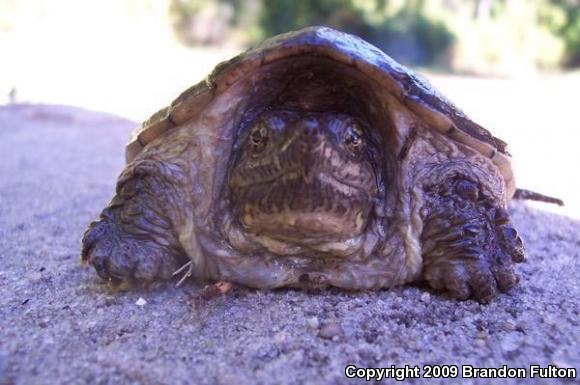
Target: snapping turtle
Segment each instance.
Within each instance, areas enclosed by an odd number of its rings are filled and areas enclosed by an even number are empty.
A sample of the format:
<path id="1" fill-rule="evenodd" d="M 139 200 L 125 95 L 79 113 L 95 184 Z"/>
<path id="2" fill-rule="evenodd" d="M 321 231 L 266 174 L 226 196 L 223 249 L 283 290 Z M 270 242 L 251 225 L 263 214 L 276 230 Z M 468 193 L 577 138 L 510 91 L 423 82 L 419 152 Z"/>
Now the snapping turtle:
<path id="1" fill-rule="evenodd" d="M 313 27 L 273 37 L 255 48 L 217 66 L 207 79 L 185 91 L 170 105 L 155 114 L 135 131 L 126 149 L 127 164 L 117 181 L 116 194 L 96 222 L 91 223 L 83 238 L 82 259 L 94 266 L 99 276 L 112 281 L 167 278 L 187 260 L 188 275 L 203 279 L 229 281 L 257 288 L 295 287 L 310 288 L 378 289 L 424 279 L 434 288 L 448 291 L 453 298 L 487 300 L 514 287 L 519 282 L 512 263 L 524 260 L 524 248 L 506 210 L 507 201 L 515 194 L 515 184 L 505 143 L 467 117 L 423 79 L 362 39 L 326 27 Z"/>

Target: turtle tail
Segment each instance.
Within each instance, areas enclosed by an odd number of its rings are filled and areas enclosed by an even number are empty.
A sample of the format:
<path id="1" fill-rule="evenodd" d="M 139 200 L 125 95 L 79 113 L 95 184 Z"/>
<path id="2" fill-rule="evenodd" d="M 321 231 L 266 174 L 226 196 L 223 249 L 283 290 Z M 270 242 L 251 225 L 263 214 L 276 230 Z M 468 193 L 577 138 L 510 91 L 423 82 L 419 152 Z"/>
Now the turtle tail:
<path id="1" fill-rule="evenodd" d="M 564 202 L 561 199 L 541 194 L 530 190 L 522 189 L 517 188 L 514 194 L 513 199 L 538 201 L 556 204 L 560 206 L 564 206 Z"/>

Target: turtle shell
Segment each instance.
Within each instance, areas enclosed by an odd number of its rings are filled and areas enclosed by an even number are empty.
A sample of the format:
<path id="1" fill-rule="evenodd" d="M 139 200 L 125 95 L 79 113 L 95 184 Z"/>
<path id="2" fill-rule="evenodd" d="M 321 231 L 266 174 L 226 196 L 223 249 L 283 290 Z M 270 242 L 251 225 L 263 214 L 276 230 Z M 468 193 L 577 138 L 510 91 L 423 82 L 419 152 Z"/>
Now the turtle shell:
<path id="1" fill-rule="evenodd" d="M 185 91 L 170 104 L 153 115 L 134 131 L 126 148 L 126 159 L 129 163 L 151 142 L 192 119 L 227 92 L 230 87 L 241 80 L 259 71 L 263 73 L 260 79 L 261 86 L 248 87 L 248 99 L 255 99 L 254 105 L 267 105 L 273 99 L 262 96 L 273 91 L 265 91 L 268 81 L 276 85 L 270 88 L 279 88 L 282 79 L 288 78 L 288 73 L 307 78 L 299 81 L 306 87 L 316 87 L 316 76 L 323 77 L 325 70 L 310 72 L 311 63 L 323 62 L 327 69 L 334 66 L 349 67 L 349 72 L 365 78 L 366 89 L 371 87 L 382 91 L 376 95 L 388 95 L 389 100 L 405 107 L 428 127 L 456 141 L 472 148 L 491 160 L 500 170 L 506 184 L 507 198 L 511 198 L 515 190 L 515 183 L 511 168 L 510 156 L 505 142 L 495 137 L 487 130 L 471 120 L 459 109 L 442 95 L 425 79 L 397 62 L 376 47 L 355 36 L 325 27 L 310 27 L 304 29 L 275 36 L 229 60 L 218 64 L 209 76 Z M 245 104 L 242 108 L 251 109 L 253 105 Z M 345 100 L 341 106 L 349 106 L 349 101 Z M 337 99 L 336 94 L 326 97 Z M 238 104 L 230 108 L 240 108 Z"/>

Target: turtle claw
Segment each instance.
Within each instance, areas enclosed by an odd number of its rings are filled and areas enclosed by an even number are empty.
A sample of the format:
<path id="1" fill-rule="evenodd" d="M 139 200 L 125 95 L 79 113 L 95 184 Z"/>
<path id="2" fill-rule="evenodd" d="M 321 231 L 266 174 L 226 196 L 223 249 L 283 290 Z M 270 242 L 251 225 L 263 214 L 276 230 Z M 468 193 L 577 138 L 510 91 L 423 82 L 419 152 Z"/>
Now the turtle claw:
<path id="1" fill-rule="evenodd" d="M 424 275 L 426 279 L 433 288 L 447 292 L 452 297 L 461 300 L 473 298 L 481 302 L 488 302 L 497 295 L 497 285 L 495 280 L 489 271 L 481 271 L 482 267 L 471 261 L 462 262 L 458 261 L 449 261 L 449 263 L 441 263 L 436 266 L 426 266 Z"/>
<path id="2" fill-rule="evenodd" d="M 486 304 L 500 293 L 506 293 L 518 284 L 519 279 L 514 270 L 513 264 L 525 260 L 525 253 L 523 243 L 517 232 L 510 223 L 509 215 L 505 209 L 493 206 L 489 199 L 481 198 L 482 194 L 474 193 L 473 182 L 459 180 L 455 185 L 456 190 L 449 194 L 432 197 L 429 217 L 425 218 L 422 240 L 424 262 L 423 269 L 424 277 L 433 288 L 446 291 L 453 297 L 459 299 L 473 298 Z"/>
<path id="3" fill-rule="evenodd" d="M 473 298 L 484 303 L 488 303 L 500 293 L 506 293 L 518 284 L 519 278 L 515 273 L 511 264 L 503 266 L 499 265 L 491 265 L 483 254 L 481 260 L 463 259 L 459 258 L 440 262 L 434 265 L 428 264 L 424 267 L 424 274 L 425 278 L 434 289 L 447 291 L 451 297 L 462 300 Z"/>
<path id="4" fill-rule="evenodd" d="M 118 227 L 105 219 L 91 223 L 83 238 L 83 244 L 81 256 L 83 263 L 93 266 L 101 279 L 115 283 L 126 281 L 151 281 L 157 278 L 170 278 L 174 264 L 167 261 L 173 261 L 173 258 L 168 258 L 165 249 L 153 241 L 145 239 L 137 239 L 123 233 Z"/>

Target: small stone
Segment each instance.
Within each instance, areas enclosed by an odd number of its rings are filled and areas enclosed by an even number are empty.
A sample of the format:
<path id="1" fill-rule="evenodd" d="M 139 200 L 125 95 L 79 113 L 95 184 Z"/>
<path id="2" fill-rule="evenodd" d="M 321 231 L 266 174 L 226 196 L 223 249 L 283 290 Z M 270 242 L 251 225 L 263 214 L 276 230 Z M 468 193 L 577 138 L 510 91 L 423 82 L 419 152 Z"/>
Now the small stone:
<path id="1" fill-rule="evenodd" d="M 550 314 L 544 316 L 544 323 L 551 326 L 557 326 L 559 323 L 558 319 L 554 315 Z"/>
<path id="2" fill-rule="evenodd" d="M 343 334 L 343 330 L 341 326 L 338 322 L 334 321 L 331 321 L 326 324 L 320 328 L 319 332 L 319 336 L 322 338 L 329 339 L 336 341 L 337 338 Z"/>
<path id="3" fill-rule="evenodd" d="M 315 317 L 307 318 L 306 321 L 309 327 L 310 328 L 314 330 L 318 329 L 320 325 L 320 323 L 318 317 L 314 316 Z"/>
<path id="4" fill-rule="evenodd" d="M 479 338 L 475 340 L 476 345 L 480 348 L 482 348 L 486 346 L 487 345 L 487 341 L 484 339 L 479 339 Z"/>
<path id="5" fill-rule="evenodd" d="M 289 338 L 289 334 L 287 332 L 283 331 L 277 333 L 273 336 L 273 340 L 276 345 L 283 345 L 288 342 Z"/>
<path id="6" fill-rule="evenodd" d="M 505 321 L 502 325 L 502 328 L 506 331 L 510 332 L 516 330 L 516 326 L 515 322 L 508 320 L 509 321 Z"/>
<path id="7" fill-rule="evenodd" d="M 49 326 L 50 320 L 49 318 L 45 318 L 45 319 L 39 321 L 38 326 L 42 328 L 45 328 Z"/>
<path id="8" fill-rule="evenodd" d="M 505 335 L 501 342 L 501 346 L 504 351 L 508 353 L 513 352 L 519 349 L 520 346 L 519 337 L 517 333 L 510 333 Z"/>
<path id="9" fill-rule="evenodd" d="M 89 331 L 94 328 L 97 324 L 97 322 L 93 320 L 86 323 L 83 328 L 84 328 L 85 331 Z"/>
<path id="10" fill-rule="evenodd" d="M 431 295 L 427 292 L 425 292 L 421 295 L 420 300 L 425 303 L 426 303 L 430 302 L 431 298 Z"/>
<path id="11" fill-rule="evenodd" d="M 147 303 L 147 302 L 144 298 L 140 297 L 139 297 L 137 301 L 135 303 L 137 306 L 142 307 L 146 305 Z"/>

